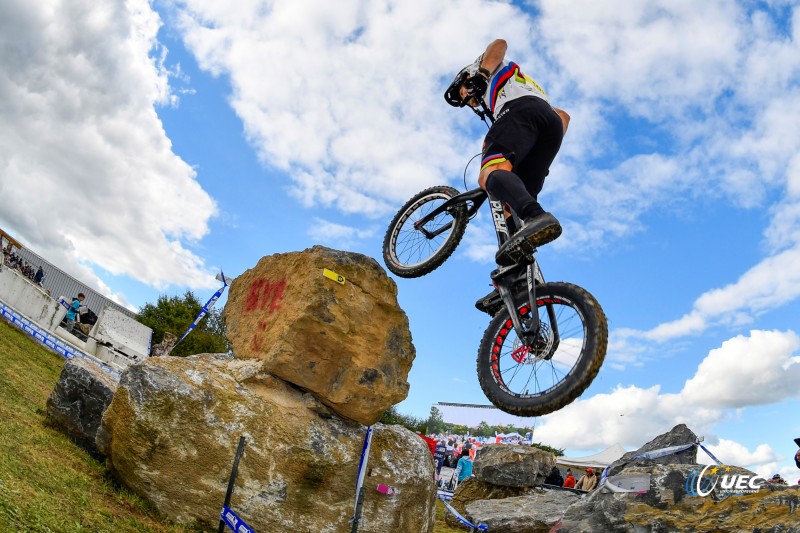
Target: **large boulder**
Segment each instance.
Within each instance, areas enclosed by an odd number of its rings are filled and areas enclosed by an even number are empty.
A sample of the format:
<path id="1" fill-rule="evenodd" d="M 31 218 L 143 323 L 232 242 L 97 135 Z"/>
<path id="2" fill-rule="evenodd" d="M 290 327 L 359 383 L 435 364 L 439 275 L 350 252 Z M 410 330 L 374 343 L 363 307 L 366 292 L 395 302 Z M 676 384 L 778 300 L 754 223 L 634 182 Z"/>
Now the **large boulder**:
<path id="1" fill-rule="evenodd" d="M 666 448 L 694 443 L 698 441 L 698 436 L 684 424 L 678 424 L 669 431 L 656 437 L 635 451 L 627 452 L 619 459 L 613 462 L 609 467 L 607 475 L 611 476 L 619 473 L 625 468 L 637 466 L 650 466 L 660 464 L 676 464 L 697 465 L 697 446 L 692 446 L 683 451 L 652 459 L 641 458 L 633 459 L 638 455 L 643 453 Z"/>
<path id="2" fill-rule="evenodd" d="M 241 361 L 222 354 L 207 354 L 181 358 L 153 358 L 125 369 L 113 400 L 104 417 L 97 442 L 107 457 L 107 465 L 123 484 L 152 503 L 162 513 L 175 522 L 212 527 L 216 525 L 240 434 L 247 437 L 244 455 L 240 463 L 231 507 L 256 531 L 332 532 L 349 530 L 348 521 L 353 514 L 355 484 L 366 427 L 334 415 L 310 394 L 260 371 L 260 361 Z M 434 468 L 430 452 L 422 439 L 402 427 L 376 424 L 365 482 L 366 491 L 360 532 L 400 531 L 429 532 L 433 528 L 435 495 Z M 380 483 L 397 489 L 392 497 L 375 490 Z"/>
<path id="3" fill-rule="evenodd" d="M 550 453 L 535 447 L 499 443 L 484 445 L 479 449 L 474 462 L 473 473 L 479 480 L 494 485 L 512 487 L 528 487 L 542 485 L 555 464 L 554 456 Z"/>
<path id="4" fill-rule="evenodd" d="M 66 361 L 58 380 L 46 403 L 46 412 L 50 419 L 69 436 L 72 441 L 95 457 L 100 459 L 101 455 L 95 444 L 95 439 L 104 412 L 110 403 L 118 384 L 119 376 L 108 372 L 96 363 L 83 358 L 73 358 Z"/>
<path id="5" fill-rule="evenodd" d="M 687 490 L 687 480 L 695 476 L 702 467 L 696 465 L 674 464 L 643 467 L 632 466 L 622 471 L 622 475 L 650 474 L 650 487 L 646 494 L 608 492 L 604 489 L 593 491 L 569 507 L 560 525 L 559 533 L 591 533 L 601 531 L 607 533 L 681 533 L 687 531 L 744 532 L 779 531 L 783 533 L 800 533 L 800 522 L 797 517 L 797 510 L 800 505 L 800 487 L 773 485 L 760 481 L 760 487 L 756 492 L 740 495 L 725 494 L 718 483 L 711 495 L 703 497 L 690 495 Z M 732 466 L 728 474 L 755 476 L 752 472 Z"/>
<path id="6" fill-rule="evenodd" d="M 262 258 L 256 266 L 237 277 L 232 284 L 225 312 L 228 339 L 237 358 L 263 361 L 263 370 L 313 393 L 319 400 L 341 415 L 364 424 L 373 424 L 390 407 L 406 398 L 409 388 L 407 377 L 415 355 L 406 315 L 398 305 L 396 284 L 375 260 L 363 255 L 316 246 L 301 252 L 278 254 Z M 323 275 L 325 268 L 341 277 L 341 283 Z"/>
<path id="7" fill-rule="evenodd" d="M 479 500 L 466 505 L 466 515 L 473 524 L 485 524 L 489 531 L 509 533 L 549 533 L 564 515 L 568 507 L 579 500 L 580 496 L 570 491 L 539 489 L 534 489 L 525 495 L 501 499 Z"/>
<path id="8" fill-rule="evenodd" d="M 508 498 L 523 495 L 534 489 L 527 487 L 509 487 L 493 485 L 479 480 L 476 477 L 472 476 L 460 482 L 449 504 L 461 514 L 466 515 L 467 506 L 476 501 Z M 455 528 L 462 527 L 460 523 L 457 519 L 448 513 L 445 517 L 445 520 L 448 525 Z"/>

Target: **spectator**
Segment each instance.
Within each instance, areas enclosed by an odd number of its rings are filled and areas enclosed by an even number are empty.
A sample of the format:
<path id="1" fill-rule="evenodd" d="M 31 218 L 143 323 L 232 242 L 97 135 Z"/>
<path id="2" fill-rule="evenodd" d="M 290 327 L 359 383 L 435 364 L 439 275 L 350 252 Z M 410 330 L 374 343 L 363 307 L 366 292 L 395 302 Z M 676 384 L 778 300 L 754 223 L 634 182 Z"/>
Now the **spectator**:
<path id="1" fill-rule="evenodd" d="M 576 483 L 576 481 L 571 471 L 571 469 L 568 469 L 566 478 L 563 484 L 564 489 L 565 488 L 574 488 Z"/>
<path id="2" fill-rule="evenodd" d="M 439 439 L 436 445 L 434 454 L 434 458 L 436 461 L 436 477 L 437 481 L 438 481 L 445 458 L 447 452 L 445 443 L 443 439 Z"/>
<path id="3" fill-rule="evenodd" d="M 34 281 L 36 284 L 41 286 L 44 276 L 43 268 L 40 266 L 37 271 L 35 275 Z"/>
<path id="4" fill-rule="evenodd" d="M 457 464 L 456 471 L 457 479 L 459 483 L 468 477 L 472 475 L 473 463 L 469 455 L 469 450 L 463 450 Z"/>
<path id="5" fill-rule="evenodd" d="M 767 481 L 771 482 L 769 483 L 786 485 L 788 483 L 779 475 L 781 474 L 776 473 Z"/>
<path id="6" fill-rule="evenodd" d="M 597 478 L 594 474 L 593 468 L 586 468 L 585 474 L 578 481 L 575 486 L 576 489 L 582 490 L 588 492 L 595 488 L 597 484 Z"/>
<path id="7" fill-rule="evenodd" d="M 795 460 L 796 465 L 800 470 L 800 448 L 796 453 L 794 458 Z M 800 438 L 796 438 L 798 439 L 794 439 L 797 445 L 800 446 Z"/>
<path id="8" fill-rule="evenodd" d="M 73 332 L 76 322 L 77 316 L 83 301 L 85 300 L 85 296 L 83 293 L 79 293 L 73 300 L 65 316 L 65 324 L 64 328 L 69 332 Z"/>
<path id="9" fill-rule="evenodd" d="M 564 480 L 560 471 L 558 467 L 554 465 L 550 473 L 546 478 L 544 482 L 545 484 L 557 486 L 561 487 L 564 483 Z"/>

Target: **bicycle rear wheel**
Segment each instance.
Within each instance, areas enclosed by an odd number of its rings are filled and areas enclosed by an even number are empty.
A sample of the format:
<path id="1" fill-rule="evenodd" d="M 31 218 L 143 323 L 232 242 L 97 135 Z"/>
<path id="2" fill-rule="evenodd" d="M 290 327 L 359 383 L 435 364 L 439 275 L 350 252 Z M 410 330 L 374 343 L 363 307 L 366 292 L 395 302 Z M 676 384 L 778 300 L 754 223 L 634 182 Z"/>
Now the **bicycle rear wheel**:
<path id="1" fill-rule="evenodd" d="M 560 282 L 542 284 L 536 287 L 537 309 L 541 326 L 536 341 L 530 346 L 525 346 L 517 336 L 507 309 L 503 308 L 492 320 L 484 335 L 478 352 L 477 367 L 479 382 L 488 399 L 502 411 L 521 416 L 539 416 L 553 412 L 572 402 L 585 391 L 598 373 L 607 351 L 608 331 L 606 318 L 599 304 L 591 294 L 576 285 Z M 523 304 L 518 310 L 523 325 L 532 322 L 529 304 Z"/>
<path id="2" fill-rule="evenodd" d="M 458 204 L 439 214 L 422 227 L 418 226 L 417 222 L 448 200 L 460 194 L 457 189 L 447 186 L 435 186 L 422 191 L 413 197 L 400 209 L 391 222 L 383 240 L 383 256 L 387 268 L 396 275 L 406 278 L 414 278 L 430 273 L 441 265 L 453 253 L 463 236 L 468 222 L 465 204 Z"/>

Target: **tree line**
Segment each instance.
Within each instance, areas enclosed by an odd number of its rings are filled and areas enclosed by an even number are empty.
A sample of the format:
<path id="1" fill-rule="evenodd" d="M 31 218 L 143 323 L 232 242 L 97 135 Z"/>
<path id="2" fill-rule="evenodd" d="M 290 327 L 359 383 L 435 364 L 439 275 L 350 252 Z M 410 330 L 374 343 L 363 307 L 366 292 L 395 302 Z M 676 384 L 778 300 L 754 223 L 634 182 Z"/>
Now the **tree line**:
<path id="1" fill-rule="evenodd" d="M 152 329 L 153 333 L 152 344 L 159 344 L 163 340 L 165 332 L 169 332 L 180 337 L 192 323 L 203 307 L 203 303 L 199 301 L 192 291 L 186 291 L 183 296 L 172 296 L 160 295 L 155 304 L 147 303 L 139 310 L 136 320 Z M 221 311 L 213 307 L 190 334 L 174 348 L 170 355 L 175 356 L 185 356 L 203 353 L 225 353 L 230 350 L 230 346 L 225 335 L 225 325 Z"/>

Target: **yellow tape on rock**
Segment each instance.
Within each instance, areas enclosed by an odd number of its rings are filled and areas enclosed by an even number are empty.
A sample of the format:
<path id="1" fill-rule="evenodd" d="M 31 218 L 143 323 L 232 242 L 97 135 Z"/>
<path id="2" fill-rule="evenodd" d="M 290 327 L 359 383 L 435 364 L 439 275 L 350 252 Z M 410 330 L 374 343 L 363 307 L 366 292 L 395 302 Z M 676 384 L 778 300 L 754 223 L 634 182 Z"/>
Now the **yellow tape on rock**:
<path id="1" fill-rule="evenodd" d="M 342 285 L 344 285 L 346 281 L 344 277 L 326 268 L 323 271 L 323 276 L 324 276 Z"/>

